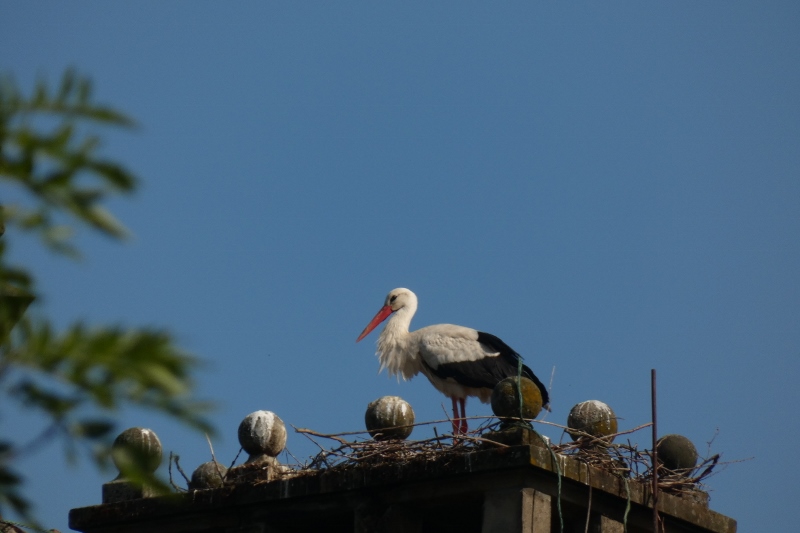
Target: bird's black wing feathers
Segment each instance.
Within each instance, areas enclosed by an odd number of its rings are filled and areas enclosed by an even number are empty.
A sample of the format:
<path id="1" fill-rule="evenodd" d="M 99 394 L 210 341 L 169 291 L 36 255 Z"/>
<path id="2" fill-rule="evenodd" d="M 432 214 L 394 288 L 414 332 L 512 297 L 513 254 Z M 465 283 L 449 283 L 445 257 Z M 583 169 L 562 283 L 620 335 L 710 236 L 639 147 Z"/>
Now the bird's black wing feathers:
<path id="1" fill-rule="evenodd" d="M 478 331 L 478 342 L 489 347 L 494 351 L 499 352 L 500 356 L 507 364 L 501 366 L 506 372 L 510 372 L 501 377 L 498 381 L 511 376 L 515 376 L 519 374 L 519 365 L 522 360 L 522 356 L 514 350 L 498 337 L 488 333 Z M 549 394 L 546 388 L 530 368 L 522 363 L 521 375 L 533 381 L 539 389 L 542 397 L 542 402 L 544 406 L 548 406 L 549 402 Z"/>
<path id="2" fill-rule="evenodd" d="M 520 355 L 496 336 L 478 331 L 478 342 L 487 347 L 489 352 L 499 352 L 500 356 L 484 357 L 478 360 L 440 364 L 435 370 L 422 360 L 433 374 L 442 379 L 450 378 L 462 385 L 475 388 L 494 388 L 497 383 L 506 378 L 515 376 L 519 374 L 532 380 L 540 390 L 544 407 L 549 404 L 549 395 L 546 388 L 529 367 L 523 364 L 520 366 L 522 359 Z"/>

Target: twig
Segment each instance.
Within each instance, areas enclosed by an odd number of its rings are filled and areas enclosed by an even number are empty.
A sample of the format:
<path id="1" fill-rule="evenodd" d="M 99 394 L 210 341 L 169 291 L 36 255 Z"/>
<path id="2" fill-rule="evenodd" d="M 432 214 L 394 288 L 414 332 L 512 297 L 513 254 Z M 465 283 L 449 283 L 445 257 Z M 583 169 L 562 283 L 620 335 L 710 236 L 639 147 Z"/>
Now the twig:
<path id="1" fill-rule="evenodd" d="M 555 374 L 556 370 L 556 366 L 554 364 L 551 371 L 550 381 L 548 385 L 548 394 L 552 395 L 551 393 Z M 547 416 L 552 411 L 548 410 L 544 410 L 544 414 L 542 416 L 542 421 L 544 421 L 543 419 L 547 417 Z"/>
<path id="2" fill-rule="evenodd" d="M 457 438 L 475 442 L 484 443 L 488 443 L 498 447 L 505 448 L 509 447 L 509 445 L 505 444 L 495 441 L 478 437 L 472 437 L 465 435 L 460 434 Z"/>
<path id="3" fill-rule="evenodd" d="M 209 446 L 214 467 L 220 479 L 224 480 L 227 474 L 227 471 L 224 475 L 220 469 L 220 464 L 216 459 L 212 443 L 208 434 L 209 433 L 204 433 Z"/>
<path id="4" fill-rule="evenodd" d="M 232 473 L 234 465 L 235 465 L 238 458 L 243 450 L 243 446 L 242 448 L 241 446 L 236 455 L 230 464 L 224 476 L 222 476 L 223 483 L 227 482 L 230 478 L 229 477 Z"/>
<path id="5" fill-rule="evenodd" d="M 175 483 L 174 480 L 172 470 L 172 464 L 174 460 L 177 468 L 187 482 L 187 486 L 189 482 L 188 479 L 180 468 L 178 461 L 179 460 L 179 456 L 170 451 L 169 461 L 168 465 L 168 469 L 169 481 L 173 488 L 180 492 L 184 492 L 187 490 Z"/>
<path id="6" fill-rule="evenodd" d="M 715 428 L 715 431 L 712 437 L 708 442 L 707 440 L 707 453 L 710 454 L 711 452 L 711 447 L 714 441 L 719 434 L 719 428 Z"/>
<path id="7" fill-rule="evenodd" d="M 181 467 L 179 463 L 179 456 L 175 454 L 175 463 L 176 467 L 180 473 L 187 483 L 187 485 L 190 481 L 190 479 L 185 473 Z"/>
<path id="8" fill-rule="evenodd" d="M 319 433 L 312 430 L 303 428 L 299 428 L 292 426 L 296 432 L 303 434 L 310 435 L 323 438 L 329 438 L 341 443 L 342 444 L 347 444 L 346 440 L 341 438 L 336 435 L 328 435 Z"/>
<path id="9" fill-rule="evenodd" d="M 212 459 L 216 464 L 217 462 L 212 443 L 209 437 L 208 433 L 204 434 L 210 449 Z"/>
<path id="10" fill-rule="evenodd" d="M 285 448 L 284 451 L 285 454 L 293 459 L 298 466 L 302 466 L 300 460 L 292 454 L 288 448 Z"/>

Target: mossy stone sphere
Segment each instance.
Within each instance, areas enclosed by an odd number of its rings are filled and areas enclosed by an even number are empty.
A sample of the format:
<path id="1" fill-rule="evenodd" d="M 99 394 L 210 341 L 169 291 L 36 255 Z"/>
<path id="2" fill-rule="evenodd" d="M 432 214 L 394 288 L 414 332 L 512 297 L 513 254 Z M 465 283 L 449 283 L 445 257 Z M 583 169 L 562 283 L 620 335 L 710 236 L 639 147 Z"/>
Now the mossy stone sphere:
<path id="1" fill-rule="evenodd" d="M 162 459 L 162 446 L 155 432 L 147 428 L 133 427 L 125 430 L 117 437 L 112 445 L 111 455 L 114 463 L 120 471 L 124 468 L 132 464 L 147 472 L 154 472 L 160 464 Z"/>
<path id="2" fill-rule="evenodd" d="M 692 469 L 696 466 L 698 459 L 698 454 L 696 449 L 692 442 L 687 438 L 681 435 L 675 434 L 670 434 L 660 438 L 657 442 L 657 447 L 658 459 L 663 466 L 670 470 Z"/>
<path id="3" fill-rule="evenodd" d="M 189 485 L 189 489 L 196 490 L 222 487 L 224 483 L 224 477 L 228 471 L 226 467 L 214 461 L 210 461 L 200 465 L 193 473 Z"/>
<path id="4" fill-rule="evenodd" d="M 581 433 L 600 438 L 616 434 L 618 431 L 618 425 L 616 416 L 612 409 L 606 404 L 597 400 L 589 400 L 578 404 L 573 407 L 570 412 L 567 419 L 568 432 L 573 439 L 577 439 L 581 437 Z M 613 437 L 607 440 L 609 442 L 613 441 Z"/>
<path id="5" fill-rule="evenodd" d="M 365 416 L 365 423 L 370 436 L 377 440 L 400 439 L 406 439 L 412 432 L 415 419 L 414 412 L 409 403 L 397 396 L 384 396 L 368 404 Z"/>
<path id="6" fill-rule="evenodd" d="M 286 445 L 287 435 L 284 422 L 274 412 L 261 410 L 250 414 L 242 420 L 238 429 L 238 438 L 242 447 L 251 457 L 264 455 L 275 457 L 281 453 Z"/>
<path id="7" fill-rule="evenodd" d="M 533 419 L 541 412 L 543 405 L 541 392 L 533 381 L 525 377 L 518 378 L 514 376 L 503 379 L 494 387 L 491 397 L 491 405 L 493 413 L 499 417 Z"/>

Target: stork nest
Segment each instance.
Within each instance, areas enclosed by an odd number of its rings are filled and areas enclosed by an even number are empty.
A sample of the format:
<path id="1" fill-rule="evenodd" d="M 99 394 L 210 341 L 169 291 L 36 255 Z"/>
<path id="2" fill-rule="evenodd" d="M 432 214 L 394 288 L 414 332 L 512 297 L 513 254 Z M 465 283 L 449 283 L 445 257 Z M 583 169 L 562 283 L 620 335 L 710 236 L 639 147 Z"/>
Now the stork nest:
<path id="1" fill-rule="evenodd" d="M 476 451 L 478 444 L 482 442 L 489 442 L 479 436 L 481 432 L 477 430 L 468 434 L 455 437 L 451 434 L 439 435 L 434 429 L 435 437 L 422 440 L 372 439 L 367 437 L 352 441 L 341 438 L 346 435 L 363 435 L 367 433 L 327 435 L 300 428 L 294 428 L 297 432 L 302 434 L 311 440 L 320 448 L 320 452 L 300 469 L 311 471 L 352 468 L 358 466 L 366 467 L 379 466 L 391 463 L 401 465 L 426 459 L 435 460 L 451 457 L 455 458 Z M 336 443 L 328 447 L 321 444 L 318 439 L 328 439 Z"/>
<path id="2" fill-rule="evenodd" d="M 434 426 L 434 437 L 422 440 L 378 440 L 370 438 L 366 432 L 327 434 L 295 427 L 295 431 L 310 439 L 321 450 L 304 464 L 294 465 L 289 475 L 293 476 L 316 473 L 320 471 L 378 467 L 389 464 L 401 465 L 428 460 L 445 461 L 458 459 L 464 455 L 480 450 L 507 447 L 511 444 L 491 440 L 497 431 L 516 426 L 532 431 L 553 454 L 562 455 L 623 478 L 642 483 L 652 483 L 653 472 L 652 451 L 640 449 L 628 439 L 626 443 L 610 443 L 616 438 L 647 428 L 649 424 L 602 438 L 597 438 L 587 434 L 579 434 L 575 441 L 550 445 L 549 439 L 533 431 L 529 421 L 486 419 L 479 428 L 464 435 L 438 434 Z M 703 460 L 693 468 L 672 471 L 658 465 L 658 490 L 677 495 L 692 495 L 705 490 L 704 481 L 720 463 L 720 455 L 716 454 Z M 532 421 L 560 428 L 566 436 L 567 427 L 548 422 Z M 433 424 L 444 421 L 417 424 L 413 426 Z"/>
<path id="3" fill-rule="evenodd" d="M 614 444 L 610 442 L 613 438 L 630 432 L 623 432 L 603 438 L 599 438 L 584 434 L 578 436 L 574 441 L 552 446 L 553 453 L 564 455 L 609 473 L 641 483 L 652 484 L 653 476 L 653 459 L 651 450 L 641 450 L 629 440 L 625 443 Z M 700 490 L 705 491 L 706 488 L 702 481 L 714 473 L 714 469 L 720 462 L 720 454 L 715 454 L 703 460 L 693 468 L 670 470 L 659 464 L 657 471 L 658 489 L 663 492 L 674 494 L 693 494 Z M 642 429 L 650 424 L 635 429 Z M 571 429 L 572 433 L 576 433 L 575 429 Z"/>
<path id="4" fill-rule="evenodd" d="M 562 431 L 562 439 L 567 433 L 568 427 L 545 421 L 472 417 L 484 421 L 481 426 L 465 435 L 439 434 L 435 425 L 449 420 L 419 423 L 412 426 L 434 425 L 434 437 L 421 440 L 373 439 L 364 431 L 330 434 L 321 433 L 308 429 L 294 427 L 295 431 L 311 440 L 321 451 L 304 463 L 285 451 L 296 462 L 282 465 L 274 458 L 270 461 L 243 464 L 234 468 L 238 454 L 225 475 L 220 471 L 221 483 L 230 484 L 249 482 L 258 484 L 276 480 L 316 474 L 322 471 L 341 471 L 359 468 L 375 468 L 388 465 L 400 466 L 427 461 L 435 461 L 444 468 L 452 461 L 460 460 L 465 455 L 481 450 L 506 447 L 522 444 L 519 440 L 498 438 L 510 429 L 523 429 L 519 434 L 528 434 L 528 443 L 546 447 L 554 457 L 565 456 L 624 479 L 644 484 L 652 484 L 653 474 L 652 451 L 642 450 L 627 437 L 625 443 L 611 443 L 615 439 L 651 427 L 650 423 L 601 438 L 579 433 L 573 441 L 555 444 L 532 428 L 531 423 L 556 427 Z M 696 467 L 671 471 L 660 465 L 657 470 L 659 491 L 682 496 L 707 498 L 704 480 L 732 462 L 721 462 L 719 453 L 702 459 Z M 170 484 L 180 492 L 187 491 L 173 481 L 172 463 L 191 487 L 189 478 L 181 468 L 178 455 L 170 454 Z"/>

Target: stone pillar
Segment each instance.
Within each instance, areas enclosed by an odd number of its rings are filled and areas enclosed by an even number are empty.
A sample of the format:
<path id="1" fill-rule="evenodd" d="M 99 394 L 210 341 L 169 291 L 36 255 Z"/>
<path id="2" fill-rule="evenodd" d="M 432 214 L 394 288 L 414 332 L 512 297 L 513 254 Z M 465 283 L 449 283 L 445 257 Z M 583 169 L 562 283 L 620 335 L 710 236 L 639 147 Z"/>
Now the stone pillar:
<path id="1" fill-rule="evenodd" d="M 487 492 L 484 497 L 484 503 L 482 533 L 551 533 L 551 496 L 528 488 L 517 489 L 506 489 Z"/>
<path id="2" fill-rule="evenodd" d="M 624 527 L 622 523 L 605 516 L 600 515 L 596 528 L 596 533 L 624 533 Z"/>
<path id="3" fill-rule="evenodd" d="M 142 475 L 153 474 L 160 464 L 162 459 L 162 446 L 155 432 L 149 429 L 135 427 L 123 431 L 115 440 L 112 447 L 112 460 L 120 471 L 118 477 L 112 481 L 103 485 L 102 490 L 102 503 L 111 503 L 155 496 L 158 492 L 153 487 L 133 482 L 127 479 L 122 472 L 126 469 L 137 468 Z"/>
<path id="4" fill-rule="evenodd" d="M 396 504 L 388 505 L 373 501 L 363 501 L 354 508 L 354 533 L 422 533 L 422 521 L 416 510 L 416 506 L 400 505 Z"/>
<path id="5" fill-rule="evenodd" d="M 284 422 L 274 412 L 261 410 L 252 413 L 245 417 L 240 424 L 238 431 L 238 436 L 240 444 L 249 457 L 245 463 L 231 469 L 226 476 L 226 481 L 237 483 L 260 481 L 271 481 L 277 478 L 284 469 L 278 462 L 277 457 L 283 450 L 286 444 L 287 436 Z"/>

